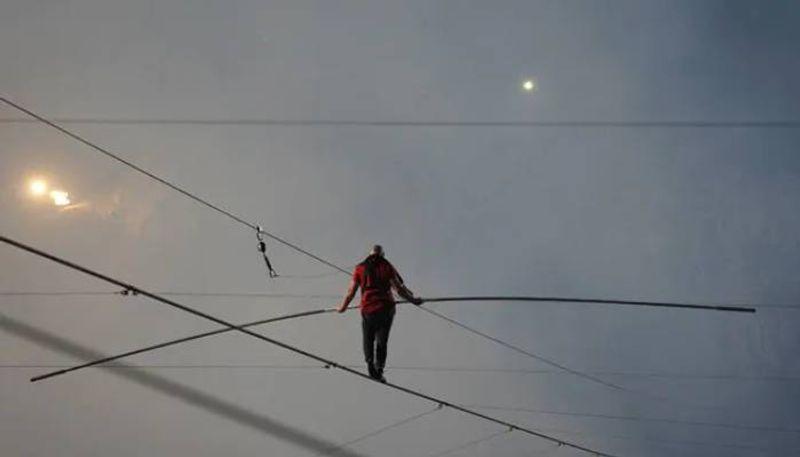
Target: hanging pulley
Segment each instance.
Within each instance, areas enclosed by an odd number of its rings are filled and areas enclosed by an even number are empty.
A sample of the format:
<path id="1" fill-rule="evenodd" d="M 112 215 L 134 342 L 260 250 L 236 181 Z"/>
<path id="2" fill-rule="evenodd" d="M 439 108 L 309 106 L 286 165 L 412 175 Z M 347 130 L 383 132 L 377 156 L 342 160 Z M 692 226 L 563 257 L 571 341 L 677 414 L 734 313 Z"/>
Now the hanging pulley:
<path id="1" fill-rule="evenodd" d="M 256 232 L 258 243 L 258 250 L 262 255 L 263 259 L 264 259 L 268 274 L 269 278 L 274 278 L 278 277 L 278 275 L 273 268 L 267 254 L 266 248 L 266 244 L 263 237 L 263 231 L 261 226 L 256 226 Z"/>

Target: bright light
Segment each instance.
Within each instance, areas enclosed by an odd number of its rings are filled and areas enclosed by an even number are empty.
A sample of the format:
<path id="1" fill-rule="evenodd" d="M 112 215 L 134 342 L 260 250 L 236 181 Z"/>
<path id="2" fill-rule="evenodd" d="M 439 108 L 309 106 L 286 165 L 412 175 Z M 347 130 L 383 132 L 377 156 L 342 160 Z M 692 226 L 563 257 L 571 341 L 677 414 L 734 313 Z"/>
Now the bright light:
<path id="1" fill-rule="evenodd" d="M 56 206 L 65 206 L 70 204 L 71 202 L 69 198 L 69 194 L 67 192 L 58 190 L 52 190 L 49 195 L 53 201 Z"/>
<path id="2" fill-rule="evenodd" d="M 47 191 L 48 187 L 47 183 L 41 179 L 35 179 L 30 182 L 29 188 L 32 194 L 36 196 L 40 196 L 44 195 Z"/>
<path id="3" fill-rule="evenodd" d="M 522 85 L 522 87 L 526 92 L 530 92 L 534 91 L 537 87 L 536 83 L 534 80 L 530 79 L 529 80 L 525 80 Z"/>
<path id="4" fill-rule="evenodd" d="M 52 203 L 54 205 L 63 209 L 68 209 L 72 206 L 72 201 L 68 192 L 54 187 L 45 179 L 41 177 L 34 177 L 28 183 L 28 189 L 32 197 L 49 199 Z"/>

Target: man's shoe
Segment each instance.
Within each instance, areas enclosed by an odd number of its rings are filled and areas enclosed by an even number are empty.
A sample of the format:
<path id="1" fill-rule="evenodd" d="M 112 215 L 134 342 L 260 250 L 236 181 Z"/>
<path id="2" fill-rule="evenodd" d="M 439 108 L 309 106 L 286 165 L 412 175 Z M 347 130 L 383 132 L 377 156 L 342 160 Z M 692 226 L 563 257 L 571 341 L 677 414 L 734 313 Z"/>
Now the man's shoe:
<path id="1" fill-rule="evenodd" d="M 377 377 L 373 378 L 382 383 L 386 383 L 386 379 L 383 374 L 383 368 L 376 368 L 376 376 Z"/>
<path id="2" fill-rule="evenodd" d="M 368 369 L 368 374 L 370 378 L 378 380 L 377 379 L 379 378 L 379 374 L 377 370 L 374 366 L 374 365 L 370 363 L 367 365 Z"/>

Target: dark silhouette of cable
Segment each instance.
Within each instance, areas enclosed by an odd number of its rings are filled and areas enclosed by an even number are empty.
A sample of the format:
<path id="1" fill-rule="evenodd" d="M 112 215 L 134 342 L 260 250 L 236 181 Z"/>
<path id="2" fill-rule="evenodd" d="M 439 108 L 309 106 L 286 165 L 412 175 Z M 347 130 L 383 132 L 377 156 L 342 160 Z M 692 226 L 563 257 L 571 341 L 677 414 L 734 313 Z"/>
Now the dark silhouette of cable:
<path id="1" fill-rule="evenodd" d="M 0 96 L 0 100 L 13 108 L 30 116 L 38 121 L 47 125 L 104 155 L 144 175 L 217 212 L 251 229 L 255 230 L 284 245 L 315 260 L 349 275 L 349 272 L 334 264 L 274 234 L 263 230 L 260 225 L 248 221 L 190 192 L 119 156 L 76 133 L 69 130 L 37 114 L 26 108 L 15 103 L 4 97 Z"/>
<path id="2" fill-rule="evenodd" d="M 426 298 L 425 302 L 456 302 L 479 301 L 508 301 L 531 302 L 543 302 L 616 305 L 687 309 L 708 310 L 731 312 L 755 313 L 757 309 L 750 307 L 727 305 L 709 305 L 671 302 L 639 301 L 608 299 L 597 299 L 550 297 L 518 296 L 462 296 L 459 297 Z"/>
<path id="3" fill-rule="evenodd" d="M 506 434 L 510 432 L 510 430 L 503 430 L 505 431 L 496 432 L 486 436 L 482 438 L 476 439 L 468 442 L 445 450 L 431 455 L 428 457 L 442 457 L 453 454 L 459 451 L 473 447 L 485 442 Z"/>
<path id="4" fill-rule="evenodd" d="M 385 121 L 361 119 L 340 120 L 326 119 L 240 119 L 156 118 L 89 118 L 61 117 L 51 119 L 55 122 L 67 124 L 124 125 L 143 125 L 260 126 L 301 127 L 483 127 L 562 128 L 629 128 L 706 129 L 743 128 L 793 129 L 800 127 L 800 121 L 790 120 L 755 121 L 676 121 L 672 120 L 654 121 L 592 121 L 588 120 L 580 121 L 557 120 L 481 121 L 389 120 Z M 36 121 L 26 118 L 0 118 L 0 123 L 8 124 L 15 123 L 32 123 Z"/>
<path id="5" fill-rule="evenodd" d="M 796 429 L 780 427 L 746 425 L 685 420 L 665 418 L 656 418 L 593 413 L 561 411 L 539 409 L 519 407 L 503 407 L 487 405 L 469 404 L 463 404 L 462 406 L 477 409 L 520 412 L 548 415 L 595 418 L 603 419 L 638 422 L 647 422 L 694 426 L 739 430 L 776 432 L 785 433 L 800 433 L 800 429 Z"/>
<path id="6" fill-rule="evenodd" d="M 331 456 L 339 454 L 342 450 L 392 429 L 399 427 L 403 425 L 417 420 L 427 416 L 441 409 L 439 405 L 438 407 L 429 410 L 403 419 L 382 427 L 340 444 L 328 451 L 321 452 L 315 455 L 329 455 Z"/>
<path id="7" fill-rule="evenodd" d="M 292 345 L 285 343 L 247 329 L 175 301 L 163 297 L 148 291 L 48 253 L 4 236 L 0 235 L 0 241 L 9 245 L 109 283 L 128 290 L 133 291 L 141 295 L 196 316 L 213 322 L 300 355 L 372 382 L 379 382 L 360 372 Z M 502 420 L 493 417 L 423 393 L 389 382 L 383 382 L 386 387 L 450 408 L 468 415 L 501 425 L 511 430 L 515 430 L 556 443 L 561 443 L 574 449 L 599 456 L 612 457 L 616 456 L 552 437 L 546 434 Z"/>

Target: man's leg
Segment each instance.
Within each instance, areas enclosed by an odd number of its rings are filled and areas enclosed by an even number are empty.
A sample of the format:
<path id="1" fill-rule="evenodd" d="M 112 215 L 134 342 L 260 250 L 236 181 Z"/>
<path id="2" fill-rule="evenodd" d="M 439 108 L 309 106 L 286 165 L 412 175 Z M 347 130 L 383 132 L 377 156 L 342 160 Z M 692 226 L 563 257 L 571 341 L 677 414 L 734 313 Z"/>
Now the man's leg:
<path id="1" fill-rule="evenodd" d="M 374 350 L 376 334 L 376 316 L 369 314 L 362 314 L 362 339 L 364 355 L 370 377 L 376 378 L 376 372 L 374 362 Z"/>
<path id="2" fill-rule="evenodd" d="M 378 376 L 381 378 L 387 357 L 389 335 L 393 321 L 394 313 L 393 309 L 381 313 L 380 325 L 376 332 L 376 337 L 377 341 L 376 346 L 376 357 L 375 366 Z"/>

